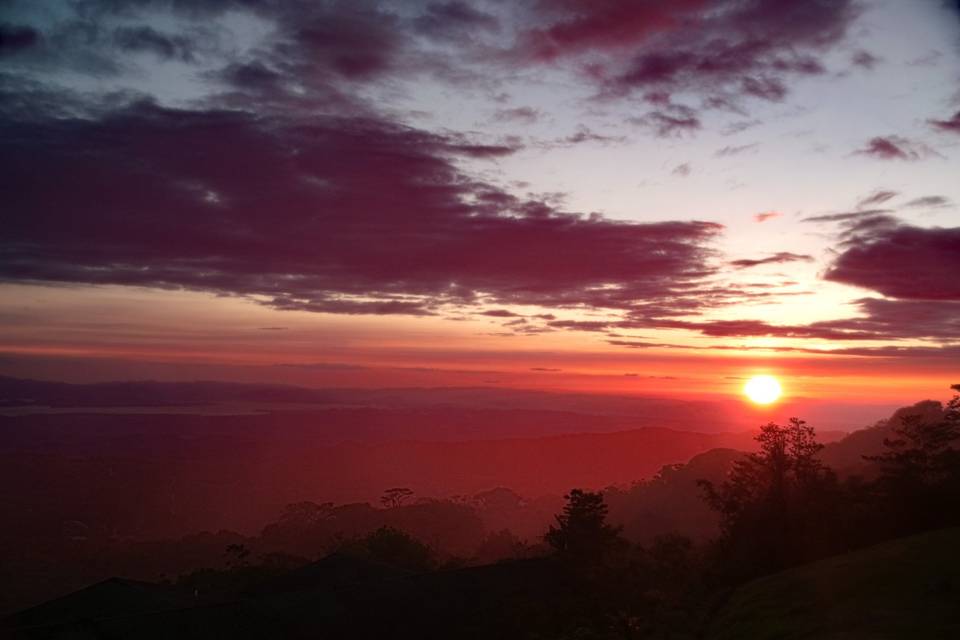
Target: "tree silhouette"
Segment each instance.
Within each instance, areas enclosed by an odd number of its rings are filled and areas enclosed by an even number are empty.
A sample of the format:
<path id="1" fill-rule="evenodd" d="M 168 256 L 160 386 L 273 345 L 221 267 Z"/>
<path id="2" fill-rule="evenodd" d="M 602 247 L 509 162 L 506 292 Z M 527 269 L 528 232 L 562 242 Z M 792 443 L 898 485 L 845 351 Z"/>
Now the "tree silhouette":
<path id="1" fill-rule="evenodd" d="M 380 499 L 381 504 L 387 508 L 395 508 L 400 506 L 408 499 L 414 495 L 414 492 L 408 488 L 402 487 L 394 487 L 386 490 Z"/>
<path id="2" fill-rule="evenodd" d="M 957 459 L 957 452 L 953 445 L 960 437 L 960 395 L 955 395 L 946 405 L 941 419 L 933 422 L 925 421 L 921 415 L 910 415 L 902 417 L 901 424 L 892 430 L 896 437 L 884 439 L 885 452 L 874 456 L 863 456 L 867 460 L 879 463 L 883 476 L 901 484 L 924 486 L 935 485 L 942 482 L 950 476 Z M 952 389 L 960 391 L 960 385 L 952 385 Z"/>
<path id="3" fill-rule="evenodd" d="M 955 394 L 946 404 L 942 413 L 937 419 L 929 420 L 918 414 L 902 416 L 899 425 L 893 428 L 893 437 L 884 439 L 885 452 L 863 458 L 880 466 L 880 476 L 873 485 L 881 503 L 880 507 L 889 513 L 888 520 L 893 531 L 899 533 L 960 522 L 953 507 L 960 498 L 960 451 L 956 448 L 960 440 L 960 395 Z M 960 385 L 951 385 L 953 391 L 960 391 Z"/>
<path id="4" fill-rule="evenodd" d="M 814 429 L 801 419 L 791 418 L 785 426 L 772 422 L 762 426 L 756 438 L 760 450 L 736 461 L 727 479 L 718 487 L 702 479 L 698 483 L 704 491 L 706 501 L 721 517 L 722 542 L 732 563 L 742 565 L 734 570 L 750 573 L 781 568 L 822 553 L 824 547 L 830 544 L 824 535 L 820 523 L 836 508 L 840 498 L 836 477 L 817 457 L 823 446 L 816 441 Z"/>
<path id="5" fill-rule="evenodd" d="M 243 544 L 233 543 L 226 546 L 225 554 L 227 557 L 227 565 L 231 567 L 238 568 L 244 567 L 248 565 L 248 560 L 251 555 L 251 551 Z"/>
<path id="6" fill-rule="evenodd" d="M 555 516 L 557 526 L 551 525 L 544 537 L 545 541 L 561 556 L 579 562 L 593 563 L 601 562 L 612 552 L 622 547 L 624 543 L 620 535 L 620 528 L 607 524 L 606 519 L 608 510 L 601 493 L 586 492 L 580 489 L 573 489 L 570 493 L 564 496 L 567 502 L 561 514 Z"/>
<path id="7" fill-rule="evenodd" d="M 377 529 L 360 539 L 346 544 L 341 551 L 393 566 L 418 572 L 427 571 L 435 567 L 434 552 L 425 544 L 403 531 L 389 526 L 384 526 Z"/>
<path id="8" fill-rule="evenodd" d="M 308 501 L 287 504 L 280 516 L 279 522 L 286 526 L 292 527 L 307 528 L 315 525 L 330 517 L 334 507 L 333 502 L 328 502 L 320 504 Z"/>

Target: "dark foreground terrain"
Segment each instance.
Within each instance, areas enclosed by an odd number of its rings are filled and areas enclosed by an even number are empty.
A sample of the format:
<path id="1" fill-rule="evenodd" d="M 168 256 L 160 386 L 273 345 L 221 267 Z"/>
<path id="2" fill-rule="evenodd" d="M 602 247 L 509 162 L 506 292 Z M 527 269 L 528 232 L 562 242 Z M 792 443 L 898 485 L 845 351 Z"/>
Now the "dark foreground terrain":
<path id="1" fill-rule="evenodd" d="M 560 614 L 590 598 L 575 574 L 551 559 L 522 560 L 465 569 L 415 573 L 337 553 L 312 564 L 251 586 L 232 598 L 208 599 L 203 594 L 168 586 L 113 579 L 9 617 L 3 623 L 3 637 L 28 639 L 337 637 L 342 638 L 508 638 L 565 637 Z M 704 611 L 699 636 L 712 639 L 821 638 L 869 639 L 960 638 L 960 528 L 952 528 L 899 539 L 757 579 L 735 590 L 714 612 Z"/>

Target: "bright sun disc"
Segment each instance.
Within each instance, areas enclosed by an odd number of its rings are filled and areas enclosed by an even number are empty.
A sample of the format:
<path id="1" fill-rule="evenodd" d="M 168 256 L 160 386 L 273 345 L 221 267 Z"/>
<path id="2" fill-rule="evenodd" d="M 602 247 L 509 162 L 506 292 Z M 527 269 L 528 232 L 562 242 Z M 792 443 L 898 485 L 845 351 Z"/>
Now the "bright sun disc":
<path id="1" fill-rule="evenodd" d="M 765 375 L 751 377 L 744 387 L 744 392 L 751 401 L 758 404 L 769 404 L 777 400 L 783 391 L 780 384 L 774 376 Z"/>

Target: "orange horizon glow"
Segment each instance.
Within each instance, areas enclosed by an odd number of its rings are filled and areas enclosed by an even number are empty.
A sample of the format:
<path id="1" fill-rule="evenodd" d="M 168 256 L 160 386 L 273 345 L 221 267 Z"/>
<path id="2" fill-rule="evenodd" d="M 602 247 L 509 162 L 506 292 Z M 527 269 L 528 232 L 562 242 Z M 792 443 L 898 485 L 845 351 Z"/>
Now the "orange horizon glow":
<path id="1" fill-rule="evenodd" d="M 121 287 L 48 287 L 4 285 L 0 295 L 42 322 L 5 325 L 0 375 L 80 382 L 103 382 L 123 379 L 263 381 L 312 387 L 488 387 L 596 394 L 739 399 L 757 411 L 763 407 L 744 398 L 741 387 L 751 375 L 773 374 L 795 400 L 912 404 L 918 400 L 942 398 L 944 389 L 959 379 L 956 364 L 946 357 L 906 358 L 837 355 L 775 350 L 800 341 L 756 341 L 672 335 L 663 339 L 673 343 L 690 342 L 689 348 L 624 348 L 610 345 L 602 334 L 562 332 L 505 338 L 488 333 L 497 321 L 488 319 L 454 322 L 437 318 L 394 318 L 385 333 L 381 318 L 275 311 L 242 299 L 182 291 L 163 292 Z M 109 330 L 97 330 L 109 319 Z"/>

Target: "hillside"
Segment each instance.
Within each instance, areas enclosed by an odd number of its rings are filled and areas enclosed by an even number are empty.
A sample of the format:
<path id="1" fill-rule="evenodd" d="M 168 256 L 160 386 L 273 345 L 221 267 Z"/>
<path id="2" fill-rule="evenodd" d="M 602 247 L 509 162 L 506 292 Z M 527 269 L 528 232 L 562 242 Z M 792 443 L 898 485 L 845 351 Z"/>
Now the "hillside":
<path id="1" fill-rule="evenodd" d="M 620 418 L 595 418 L 562 413 L 440 409 L 406 410 L 341 409 L 311 414 L 277 414 L 244 416 L 80 415 L 37 415 L 0 418 L 0 495 L 9 514 L 29 512 L 30 535 L 61 530 L 64 521 L 77 520 L 89 526 L 113 528 L 122 535 L 144 537 L 183 535 L 205 529 L 233 528 L 242 532 L 258 530 L 287 504 L 303 500 L 343 502 L 375 502 L 387 487 L 410 487 L 418 496 L 441 497 L 507 487 L 524 496 L 561 495 L 572 487 L 602 488 L 612 484 L 626 484 L 655 474 L 663 465 L 685 462 L 696 455 L 720 447 L 747 449 L 753 447 L 752 433 L 701 433 L 658 428 L 623 429 L 630 423 Z M 331 442 L 330 433 L 368 425 L 390 425 L 399 432 L 424 428 L 465 432 L 510 421 L 572 428 L 578 424 L 603 423 L 610 432 L 490 439 Z"/>
<path id="2" fill-rule="evenodd" d="M 714 620 L 706 637 L 715 640 L 750 638 L 754 640 L 784 640 L 813 638 L 905 640 L 920 638 L 960 638 L 960 556 L 955 552 L 960 541 L 960 528 L 950 528 L 887 542 L 855 552 L 830 558 L 753 581 L 736 590 Z"/>

